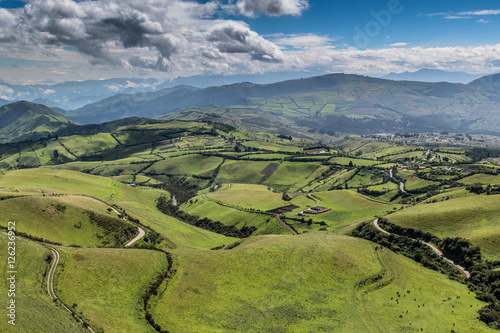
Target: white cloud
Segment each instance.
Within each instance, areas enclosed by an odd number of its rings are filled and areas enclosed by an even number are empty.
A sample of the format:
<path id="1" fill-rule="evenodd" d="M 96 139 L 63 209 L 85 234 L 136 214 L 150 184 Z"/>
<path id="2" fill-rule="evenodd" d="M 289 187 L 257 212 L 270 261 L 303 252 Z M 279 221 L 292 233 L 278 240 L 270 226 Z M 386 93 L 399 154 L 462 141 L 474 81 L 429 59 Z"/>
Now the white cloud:
<path id="1" fill-rule="evenodd" d="M 403 47 L 408 45 L 407 43 L 403 42 L 397 42 L 399 43 L 395 43 L 388 45 L 391 47 Z"/>
<path id="2" fill-rule="evenodd" d="M 432 13 L 426 14 L 426 16 L 431 17 L 441 16 L 445 19 L 470 19 L 474 16 L 485 16 L 500 15 L 500 9 L 496 9 L 492 10 L 485 10 L 465 11 L 453 13 L 451 12 L 442 12 Z"/>
<path id="3" fill-rule="evenodd" d="M 482 16 L 499 15 L 500 13 L 500 9 L 496 9 L 494 10 L 483 10 L 471 11 L 467 11 L 459 12 L 458 15 L 465 16 L 471 15 L 476 16 Z"/>
<path id="4" fill-rule="evenodd" d="M 48 95 L 56 93 L 56 91 L 52 89 L 47 89 L 42 92 L 44 95 Z"/>
<path id="5" fill-rule="evenodd" d="M 242 15 L 250 17 L 254 17 L 262 14 L 272 16 L 280 16 L 287 15 L 298 16 L 302 14 L 302 12 L 309 8 L 308 0 L 239 0 L 236 5 L 237 11 Z"/>

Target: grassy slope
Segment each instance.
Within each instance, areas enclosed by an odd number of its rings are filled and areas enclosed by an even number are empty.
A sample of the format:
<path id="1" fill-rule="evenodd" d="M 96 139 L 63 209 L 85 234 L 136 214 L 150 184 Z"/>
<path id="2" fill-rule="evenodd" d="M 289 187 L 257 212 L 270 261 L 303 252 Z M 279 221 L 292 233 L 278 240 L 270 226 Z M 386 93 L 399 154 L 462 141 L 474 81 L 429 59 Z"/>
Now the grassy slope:
<path id="1" fill-rule="evenodd" d="M 203 252 L 197 251 L 176 251 L 179 268 L 177 276 L 157 304 L 154 316 L 161 326 L 175 332 L 366 332 L 375 328 L 390 332 L 401 332 L 402 327 L 409 329 L 408 320 L 415 320 L 419 325 L 437 328 L 439 332 L 452 328 L 452 321 L 468 331 L 486 332 L 485 325 L 476 320 L 477 305 L 482 304 L 469 294 L 466 287 L 443 277 L 389 251 L 375 251 L 375 245 L 363 240 L 323 233 L 315 233 L 299 236 L 264 236 L 252 239 L 231 251 Z M 406 304 L 373 308 L 373 304 L 385 304 L 391 299 L 387 295 L 410 288 L 427 306 L 419 308 L 415 305 L 405 321 L 398 320 L 399 315 L 408 308 Z M 387 277 L 394 277 L 389 286 L 373 293 L 365 293 L 366 289 L 359 287 L 360 282 L 381 272 L 387 272 Z M 457 296 L 461 298 L 441 307 L 441 300 Z M 454 315 L 450 314 L 453 305 L 457 306 Z M 436 293 L 434 286 L 439 286 L 440 290 Z M 369 283 L 368 287 L 377 286 Z"/>
<path id="2" fill-rule="evenodd" d="M 124 208 L 136 218 L 140 219 L 142 223 L 152 227 L 170 241 L 168 247 L 209 248 L 234 242 L 235 238 L 230 238 L 189 225 L 161 213 L 156 208 L 156 199 L 161 195 L 168 195 L 168 192 L 154 189 L 144 189 L 130 187 L 112 179 L 65 170 L 53 170 L 46 168 L 41 168 L 33 172 L 33 170 L 18 170 L 5 173 L 0 179 L 0 191 L 6 194 L 16 194 L 39 195 L 43 193 L 59 193 L 69 195 L 78 195 L 83 194 L 92 196 Z"/>
<path id="3" fill-rule="evenodd" d="M 46 256 L 50 254 L 50 251 L 37 243 L 18 237 L 17 236 L 16 243 L 17 278 L 16 285 L 16 326 L 12 326 L 8 324 L 6 315 L 7 311 L 5 308 L 10 300 L 7 295 L 6 282 L 7 275 L 4 275 L 2 292 L 0 294 L 0 301 L 2 305 L 3 313 L 2 320 L 0 320 L 0 331 L 5 333 L 16 332 L 62 333 L 69 332 L 84 332 L 84 329 L 64 310 L 60 307 L 56 306 L 49 296 L 46 289 L 45 279 L 43 275 L 49 265 L 45 260 Z M 8 239 L 5 233 L 0 233 L 0 260 L 2 263 L 2 271 L 6 271 Z"/>
<path id="4" fill-rule="evenodd" d="M 490 196 L 485 196 L 463 197 L 435 203 L 425 204 L 421 204 L 398 212 L 392 215 L 388 216 L 389 221 L 405 227 L 409 227 L 421 229 L 432 233 L 440 237 L 461 237 L 469 239 L 475 244 L 480 246 L 483 254 L 488 259 L 500 259 L 500 226 L 498 222 L 498 216 L 500 216 L 500 195 L 492 195 Z"/>
<path id="5" fill-rule="evenodd" d="M 238 228 L 245 226 L 255 226 L 257 229 L 256 234 L 288 234 L 289 232 L 278 223 L 274 217 L 261 214 L 251 213 L 220 205 L 212 201 L 206 200 L 201 195 L 192 199 L 194 204 L 186 203 L 180 208 L 193 216 L 206 217 L 215 221 L 219 221 L 227 225 L 234 225 Z"/>
<path id="6" fill-rule="evenodd" d="M 167 265 L 165 255 L 159 252 L 146 250 L 104 249 L 80 249 L 66 248 L 61 250 L 61 261 L 65 261 L 65 268 L 59 280 L 58 287 L 60 298 L 69 305 L 77 304 L 76 310 L 89 320 L 91 324 L 101 328 L 106 332 L 154 332 L 153 328 L 144 320 L 144 313 L 140 311 L 139 299 L 157 272 Z"/>
<path id="7" fill-rule="evenodd" d="M 382 203 L 369 200 L 350 191 L 346 191 L 338 191 L 320 192 L 314 193 L 314 196 L 320 200 L 319 206 L 331 208 L 331 211 L 317 215 L 308 215 L 307 218 L 311 217 L 316 220 L 322 220 L 326 222 L 330 225 L 338 226 L 356 222 L 366 220 L 383 213 L 393 207 L 392 206 Z"/>
<path id="8" fill-rule="evenodd" d="M 252 208 L 264 211 L 291 204 L 289 202 L 282 200 L 282 195 L 279 193 L 275 193 L 268 190 L 267 186 L 257 185 L 235 184 L 231 184 L 231 188 L 217 191 L 206 194 L 206 197 L 212 200 L 220 201 L 231 206 L 237 206 L 243 208 L 250 209 Z"/>
<path id="9" fill-rule="evenodd" d="M 0 201 L 0 210 L 3 218 L 0 225 L 7 226 L 8 221 L 17 221 L 17 231 L 26 233 L 30 235 L 66 245 L 93 246 L 102 246 L 115 243 L 113 234 L 108 234 L 105 229 L 91 222 L 84 209 L 89 209 L 93 205 L 93 211 L 98 211 L 102 214 L 106 214 L 105 209 L 99 209 L 107 206 L 100 202 L 90 198 L 82 197 L 77 198 L 73 197 L 50 198 L 50 197 L 29 196 L 27 197 L 21 197 Z M 63 211 L 57 209 L 57 207 L 65 207 Z M 77 205 L 73 207 L 73 202 Z"/>

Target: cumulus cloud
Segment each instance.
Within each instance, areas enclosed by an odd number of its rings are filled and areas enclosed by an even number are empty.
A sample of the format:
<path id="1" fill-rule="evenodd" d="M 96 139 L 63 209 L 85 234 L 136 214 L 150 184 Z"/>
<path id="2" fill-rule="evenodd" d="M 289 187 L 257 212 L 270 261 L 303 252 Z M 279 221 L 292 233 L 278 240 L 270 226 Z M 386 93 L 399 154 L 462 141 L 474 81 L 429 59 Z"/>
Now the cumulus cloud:
<path id="1" fill-rule="evenodd" d="M 221 53 L 241 53 L 250 54 L 252 58 L 264 61 L 274 61 L 281 62 L 284 58 L 283 54 L 276 45 L 265 39 L 252 30 L 244 23 L 232 21 L 229 21 L 214 25 L 209 32 L 208 41 L 214 42 Z"/>
<path id="2" fill-rule="evenodd" d="M 187 58 L 202 63 L 215 59 L 220 59 L 223 54 L 232 55 L 233 59 L 225 59 L 238 67 L 242 61 L 255 60 L 262 62 L 282 62 L 284 57 L 277 46 L 252 30 L 243 22 L 213 18 L 219 10 L 227 10 L 228 6 L 222 6 L 218 0 L 210 1 L 203 4 L 194 1 L 170 0 L 101 0 L 76 2 L 72 0 L 32 0 L 22 8 L 14 10 L 0 9 L 0 40 L 26 48 L 39 46 L 38 52 L 43 52 L 48 55 L 52 49 L 65 47 L 85 55 L 91 64 L 159 71 L 170 71 L 180 63 L 185 64 Z M 230 6 L 243 8 L 247 15 L 263 11 L 271 15 L 297 15 L 307 7 L 307 1 L 295 0 L 245 1 Z"/>
<path id="3" fill-rule="evenodd" d="M 242 15 L 250 17 L 254 17 L 262 14 L 272 16 L 280 16 L 287 15 L 298 16 L 302 14 L 302 12 L 309 8 L 309 4 L 307 0 L 239 0 L 236 5 L 238 12 Z"/>

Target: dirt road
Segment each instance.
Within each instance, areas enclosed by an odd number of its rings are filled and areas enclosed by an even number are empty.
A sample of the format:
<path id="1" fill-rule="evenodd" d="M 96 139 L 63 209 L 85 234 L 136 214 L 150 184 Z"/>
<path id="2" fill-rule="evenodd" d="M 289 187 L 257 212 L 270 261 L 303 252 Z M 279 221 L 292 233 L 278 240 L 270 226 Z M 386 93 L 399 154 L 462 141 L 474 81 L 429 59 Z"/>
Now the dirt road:
<path id="1" fill-rule="evenodd" d="M 145 232 L 142 228 L 138 227 L 139 234 L 133 239 L 130 242 L 125 245 L 125 247 L 129 247 L 139 240 L 143 237 L 144 237 L 145 233 Z"/>
<path id="2" fill-rule="evenodd" d="M 453 261 L 445 257 L 441 251 L 438 248 L 431 244 L 420 240 L 418 240 L 422 243 L 430 247 L 436 254 L 440 256 L 445 260 L 457 268 L 465 274 L 467 278 L 470 278 L 470 272 L 469 272 L 463 267 L 454 263 Z M 378 219 L 375 219 L 373 223 L 377 230 L 389 235 L 392 234 L 388 232 L 380 227 L 378 223 Z"/>

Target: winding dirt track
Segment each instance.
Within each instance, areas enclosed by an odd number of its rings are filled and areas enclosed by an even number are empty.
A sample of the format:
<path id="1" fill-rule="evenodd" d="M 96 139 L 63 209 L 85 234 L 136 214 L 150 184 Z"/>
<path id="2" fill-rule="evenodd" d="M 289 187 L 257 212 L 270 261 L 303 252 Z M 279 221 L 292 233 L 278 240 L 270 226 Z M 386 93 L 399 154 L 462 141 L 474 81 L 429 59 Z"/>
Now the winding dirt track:
<path id="1" fill-rule="evenodd" d="M 431 244 L 420 240 L 418 240 L 422 243 L 430 247 L 435 253 L 454 266 L 465 274 L 467 278 L 470 278 L 470 272 L 469 272 L 463 267 L 454 263 L 453 261 L 445 257 L 441 251 L 438 248 Z M 381 228 L 378 223 L 378 219 L 375 219 L 373 223 L 377 230 L 381 231 L 383 233 L 390 235 L 391 233 Z"/>
<path id="2" fill-rule="evenodd" d="M 51 251 L 53 255 L 53 261 L 47 277 L 47 288 L 49 296 L 54 300 L 62 307 L 67 311 L 78 321 L 85 326 L 84 321 L 64 304 L 57 296 L 54 291 L 54 278 L 57 266 L 59 262 L 59 252 L 54 248 L 47 246 Z M 97 333 L 89 326 L 85 327 L 92 333 Z"/>
<path id="3" fill-rule="evenodd" d="M 145 233 L 145 232 L 142 228 L 138 227 L 139 234 L 133 239 L 130 242 L 125 245 L 125 247 L 129 247 L 139 240 L 143 237 L 144 237 Z"/>

